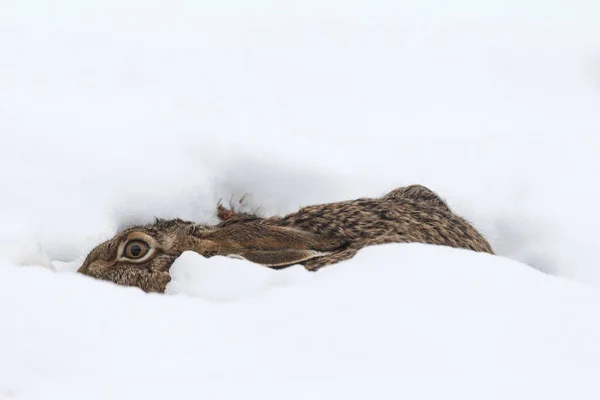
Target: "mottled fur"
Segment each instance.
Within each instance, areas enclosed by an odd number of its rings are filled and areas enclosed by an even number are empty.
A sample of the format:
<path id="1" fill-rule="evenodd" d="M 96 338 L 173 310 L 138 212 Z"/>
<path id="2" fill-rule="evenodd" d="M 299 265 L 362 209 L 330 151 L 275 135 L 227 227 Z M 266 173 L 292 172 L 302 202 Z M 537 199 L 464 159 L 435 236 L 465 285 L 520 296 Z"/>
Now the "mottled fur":
<path id="1" fill-rule="evenodd" d="M 192 250 L 206 257 L 217 255 L 239 257 L 273 268 L 281 268 L 300 263 L 311 271 L 352 257 L 362 248 L 376 244 L 414 242 L 448 246 L 493 254 L 492 248 L 482 235 L 464 219 L 456 215 L 438 195 L 420 184 L 397 189 L 379 198 L 368 198 L 304 207 L 297 212 L 283 217 L 264 218 L 227 209 L 219 204 L 216 212 L 222 222 L 214 227 L 181 220 L 157 220 L 154 224 L 129 228 L 92 250 L 79 270 L 81 273 L 123 285 L 137 286 L 148 292 L 163 292 L 170 279 L 168 271 L 173 262 L 183 251 Z M 145 240 L 151 249 L 150 255 L 138 261 L 129 259 L 118 253 L 125 243 L 133 239 Z"/>

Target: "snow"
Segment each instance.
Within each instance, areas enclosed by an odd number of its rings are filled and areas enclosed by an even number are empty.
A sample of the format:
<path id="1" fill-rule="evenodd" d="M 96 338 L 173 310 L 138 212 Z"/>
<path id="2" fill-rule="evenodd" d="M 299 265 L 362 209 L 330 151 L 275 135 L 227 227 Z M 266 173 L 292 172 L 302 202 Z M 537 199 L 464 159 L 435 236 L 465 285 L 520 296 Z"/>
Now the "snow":
<path id="1" fill-rule="evenodd" d="M 320 271 L 311 279 L 285 286 L 271 285 L 260 293 L 244 292 L 237 301 L 224 302 L 181 295 L 170 296 L 146 295 L 137 289 L 117 287 L 70 274 L 59 276 L 45 270 L 1 268 L 2 281 L 12 283 L 4 291 L 11 299 L 19 299 L 19 312 L 3 313 L 3 353 L 19 355 L 1 363 L 0 375 L 18 395 L 31 399 L 50 391 L 59 398 L 92 389 L 99 396 L 126 398 L 130 392 L 141 387 L 144 398 L 159 398 L 166 394 L 194 398 L 204 395 L 213 398 L 266 395 L 296 398 L 341 396 L 360 399 L 370 393 L 379 398 L 395 398 L 400 394 L 419 399 L 438 398 L 449 393 L 468 398 L 529 398 L 533 394 L 551 398 L 594 398 L 594 373 L 600 365 L 600 325 L 593 317 L 600 301 L 597 289 L 542 274 L 513 260 L 460 250 L 422 245 L 387 245 L 360 252 L 353 261 Z M 263 268 L 231 259 L 240 271 L 243 267 L 262 275 Z M 197 260 L 186 259 L 190 267 Z"/>
<path id="2" fill-rule="evenodd" d="M 329 398 L 598 399 L 600 258 L 597 248 L 600 155 L 600 7 L 594 2 L 515 2 L 390 2 L 379 0 L 370 4 L 307 1 L 297 4 L 174 1 L 165 4 L 125 2 L 14 2 L 3 5 L 0 20 L 0 278 L 0 399 L 163 398 Z M 239 199 L 248 192 L 246 208 L 264 215 L 288 213 L 303 205 L 377 195 L 411 182 L 424 184 L 435 190 L 488 237 L 498 256 L 417 244 L 379 246 L 362 250 L 355 258 L 312 274 L 298 267 L 276 272 L 244 261 L 185 253 L 174 264 L 167 295 L 154 295 L 73 274 L 89 250 L 127 224 L 176 217 L 212 223 L 217 200 Z"/>
<path id="3" fill-rule="evenodd" d="M 209 300 L 219 301 L 238 300 L 245 297 L 260 294 L 272 287 L 293 285 L 304 282 L 316 276 L 308 271 L 301 265 L 296 265 L 279 271 L 263 267 L 246 261 L 217 256 L 208 260 L 194 252 L 188 252 L 183 253 L 175 262 L 169 270 L 172 278 L 165 290 L 166 294 L 184 294 Z"/>

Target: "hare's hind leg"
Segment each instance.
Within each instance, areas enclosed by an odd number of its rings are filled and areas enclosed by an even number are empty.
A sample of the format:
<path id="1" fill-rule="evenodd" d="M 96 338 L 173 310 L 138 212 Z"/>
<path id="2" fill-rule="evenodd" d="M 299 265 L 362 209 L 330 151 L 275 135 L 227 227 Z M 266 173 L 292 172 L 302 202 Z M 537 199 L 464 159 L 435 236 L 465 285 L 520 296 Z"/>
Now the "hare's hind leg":
<path id="1" fill-rule="evenodd" d="M 302 263 L 307 270 L 312 271 L 316 271 L 321 268 L 330 265 L 343 261 L 350 259 L 356 254 L 361 247 L 349 247 L 344 250 L 326 255 L 316 258 L 311 259 Z"/>
<path id="2" fill-rule="evenodd" d="M 314 271 L 326 266 L 350 259 L 355 256 L 357 252 L 366 247 L 385 244 L 398 243 L 404 243 L 415 242 L 404 235 L 391 233 L 378 236 L 354 243 L 340 251 L 309 260 L 303 263 L 303 264 L 307 270 Z"/>
<path id="3" fill-rule="evenodd" d="M 445 209 L 450 211 L 450 209 L 445 201 L 441 197 L 431 190 L 424 186 L 419 184 L 416 184 L 398 188 L 383 196 L 383 199 L 395 201 L 395 200 L 410 199 L 427 203 L 431 205 Z"/>

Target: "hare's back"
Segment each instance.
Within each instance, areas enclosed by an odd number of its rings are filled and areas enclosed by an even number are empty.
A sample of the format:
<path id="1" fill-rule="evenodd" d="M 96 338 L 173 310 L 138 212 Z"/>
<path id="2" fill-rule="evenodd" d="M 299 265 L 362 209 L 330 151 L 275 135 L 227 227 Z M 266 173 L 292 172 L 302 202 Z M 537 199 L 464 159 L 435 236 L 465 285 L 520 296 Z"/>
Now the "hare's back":
<path id="1" fill-rule="evenodd" d="M 309 206 L 301 209 L 296 213 L 288 215 L 278 220 L 277 224 L 283 226 L 291 226 L 317 234 L 330 236 L 343 237 L 351 240 L 393 234 L 393 235 L 406 234 L 411 228 L 419 224 L 438 222 L 452 217 L 452 213 L 445 209 L 409 199 L 396 199 L 392 200 L 384 199 L 367 199 L 349 201 Z"/>
<path id="2" fill-rule="evenodd" d="M 371 244 L 401 242 L 414 242 L 443 245 L 493 253 L 490 245 L 485 239 L 469 222 L 452 212 L 445 203 L 439 205 L 434 202 L 389 196 L 378 199 L 364 199 L 304 207 L 297 212 L 276 220 L 276 225 L 292 227 L 323 236 L 343 238 L 349 241 L 367 245 Z"/>

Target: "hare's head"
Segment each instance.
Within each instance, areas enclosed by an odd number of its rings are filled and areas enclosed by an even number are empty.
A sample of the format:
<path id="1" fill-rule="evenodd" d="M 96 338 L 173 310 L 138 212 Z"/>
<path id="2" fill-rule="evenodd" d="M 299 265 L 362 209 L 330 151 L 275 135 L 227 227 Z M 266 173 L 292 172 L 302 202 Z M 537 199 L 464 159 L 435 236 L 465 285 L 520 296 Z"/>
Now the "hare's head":
<path id="1" fill-rule="evenodd" d="M 342 238 L 323 236 L 290 227 L 270 225 L 269 221 L 258 218 L 248 218 L 235 221 L 231 223 L 225 222 L 216 226 L 208 226 L 180 220 L 157 220 L 155 224 L 129 228 L 117 234 L 114 238 L 99 245 L 90 252 L 78 272 L 95 278 L 109 281 L 126 286 L 136 286 L 147 292 L 163 292 L 170 280 L 169 270 L 174 261 L 185 251 L 193 251 L 205 257 L 219 255 L 245 259 L 254 263 L 274 268 L 282 268 L 318 257 L 324 256 L 347 246 L 347 241 Z"/>
<path id="2" fill-rule="evenodd" d="M 157 220 L 155 224 L 143 226 L 131 227 L 119 233 L 113 238 L 99 245 L 91 251 L 77 272 L 96 278 L 109 281 L 120 285 L 131 286 L 136 286 L 147 292 L 164 292 L 166 286 L 170 280 L 169 270 L 175 259 L 185 251 L 197 249 L 198 242 L 193 235 L 204 226 L 180 220 Z"/>

